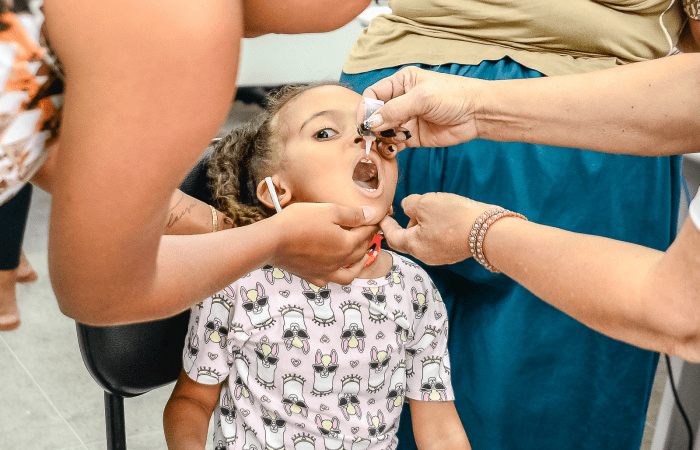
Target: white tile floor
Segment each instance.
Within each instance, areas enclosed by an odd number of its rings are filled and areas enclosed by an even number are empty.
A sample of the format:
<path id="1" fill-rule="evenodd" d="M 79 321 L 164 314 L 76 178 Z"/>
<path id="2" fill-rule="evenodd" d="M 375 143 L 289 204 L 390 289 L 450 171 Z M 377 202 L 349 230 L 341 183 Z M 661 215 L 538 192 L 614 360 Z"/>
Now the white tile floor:
<path id="1" fill-rule="evenodd" d="M 61 314 L 50 286 L 46 259 L 50 196 L 35 188 L 24 245 L 25 252 L 39 276 L 39 280 L 33 284 L 19 286 L 17 295 L 22 316 L 22 326 L 15 331 L 0 333 L 0 450 L 91 450 L 106 449 L 104 418 L 103 393 L 85 369 L 78 347 L 74 321 Z M 162 428 L 162 411 L 172 388 L 170 385 L 139 397 L 124 400 L 128 447 L 132 450 L 160 450 L 166 448 Z M 653 391 L 642 449 L 649 450 L 665 378 L 665 370 L 660 369 Z M 248 106 L 239 106 L 233 110 L 225 129 L 234 122 L 233 117 L 246 118 L 255 111 Z"/>

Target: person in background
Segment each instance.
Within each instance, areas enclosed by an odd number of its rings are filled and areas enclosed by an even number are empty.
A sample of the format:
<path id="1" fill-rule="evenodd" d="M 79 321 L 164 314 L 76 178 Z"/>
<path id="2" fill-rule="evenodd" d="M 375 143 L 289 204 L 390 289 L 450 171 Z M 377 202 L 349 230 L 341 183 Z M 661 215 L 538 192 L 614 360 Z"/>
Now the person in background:
<path id="1" fill-rule="evenodd" d="M 610 448 L 632 450 L 640 446 L 658 355 L 603 336 L 546 304 L 514 280 L 485 270 L 474 260 L 455 260 L 453 264 L 426 268 L 440 290 L 450 313 L 452 366 L 457 409 L 474 448 L 505 449 L 577 448 L 582 449 Z M 540 0 L 522 3 L 490 0 L 448 1 L 391 0 L 391 13 L 376 17 L 356 41 L 345 64 L 342 80 L 359 92 L 408 65 L 474 79 L 515 79 L 549 77 L 590 72 L 676 54 L 688 20 L 680 3 L 672 0 L 590 1 L 565 2 Z M 402 174 L 394 204 L 397 222 L 406 227 L 410 219 L 399 206 L 408 195 L 443 191 L 519 212 L 532 221 L 577 232 L 604 236 L 664 251 L 676 234 L 680 187 L 680 158 L 676 156 L 653 158 L 597 153 L 535 144 L 477 139 L 466 142 L 421 141 L 422 147 L 400 152 L 397 158 Z M 405 419 L 399 434 L 402 449 L 412 449 L 410 421 Z"/>

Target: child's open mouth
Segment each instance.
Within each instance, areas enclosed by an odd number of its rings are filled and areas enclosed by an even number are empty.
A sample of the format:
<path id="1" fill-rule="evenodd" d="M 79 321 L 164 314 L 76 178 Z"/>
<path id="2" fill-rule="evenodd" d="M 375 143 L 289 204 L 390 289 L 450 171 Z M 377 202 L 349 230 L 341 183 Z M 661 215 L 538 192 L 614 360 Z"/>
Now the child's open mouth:
<path id="1" fill-rule="evenodd" d="M 377 167 L 370 159 L 365 157 L 360 160 L 355 167 L 352 178 L 355 184 L 364 189 L 370 192 L 376 191 L 379 185 L 379 181 Z"/>

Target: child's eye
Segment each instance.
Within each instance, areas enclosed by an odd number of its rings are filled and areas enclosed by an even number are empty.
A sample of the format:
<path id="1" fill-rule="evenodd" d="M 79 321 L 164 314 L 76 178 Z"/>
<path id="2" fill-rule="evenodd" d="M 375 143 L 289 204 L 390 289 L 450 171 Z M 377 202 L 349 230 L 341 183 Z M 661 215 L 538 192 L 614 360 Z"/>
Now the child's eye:
<path id="1" fill-rule="evenodd" d="M 314 137 L 317 139 L 323 140 L 331 138 L 337 135 L 338 133 L 334 130 L 331 128 L 323 128 L 315 133 Z"/>

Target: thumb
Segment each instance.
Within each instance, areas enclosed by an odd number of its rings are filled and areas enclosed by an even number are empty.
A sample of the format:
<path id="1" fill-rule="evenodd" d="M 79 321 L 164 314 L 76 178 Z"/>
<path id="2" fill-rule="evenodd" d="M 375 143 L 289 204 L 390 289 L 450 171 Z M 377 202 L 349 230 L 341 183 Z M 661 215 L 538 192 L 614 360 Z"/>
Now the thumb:
<path id="1" fill-rule="evenodd" d="M 368 225 L 376 222 L 375 218 L 376 214 L 376 210 L 372 207 L 368 206 L 358 207 L 349 207 L 339 206 L 337 210 L 335 222 L 338 225 L 353 228 L 364 225 Z"/>
<path id="2" fill-rule="evenodd" d="M 400 127 L 414 118 L 425 114 L 425 106 L 424 102 L 420 102 L 416 90 L 412 90 L 405 94 L 390 100 L 383 105 L 370 117 L 369 122 L 373 131 L 382 131 L 386 129 Z"/>
<path id="3" fill-rule="evenodd" d="M 384 237 L 390 248 L 403 253 L 407 253 L 407 246 L 409 231 L 403 228 L 391 217 L 385 216 L 383 220 L 379 224 L 384 234 Z"/>

